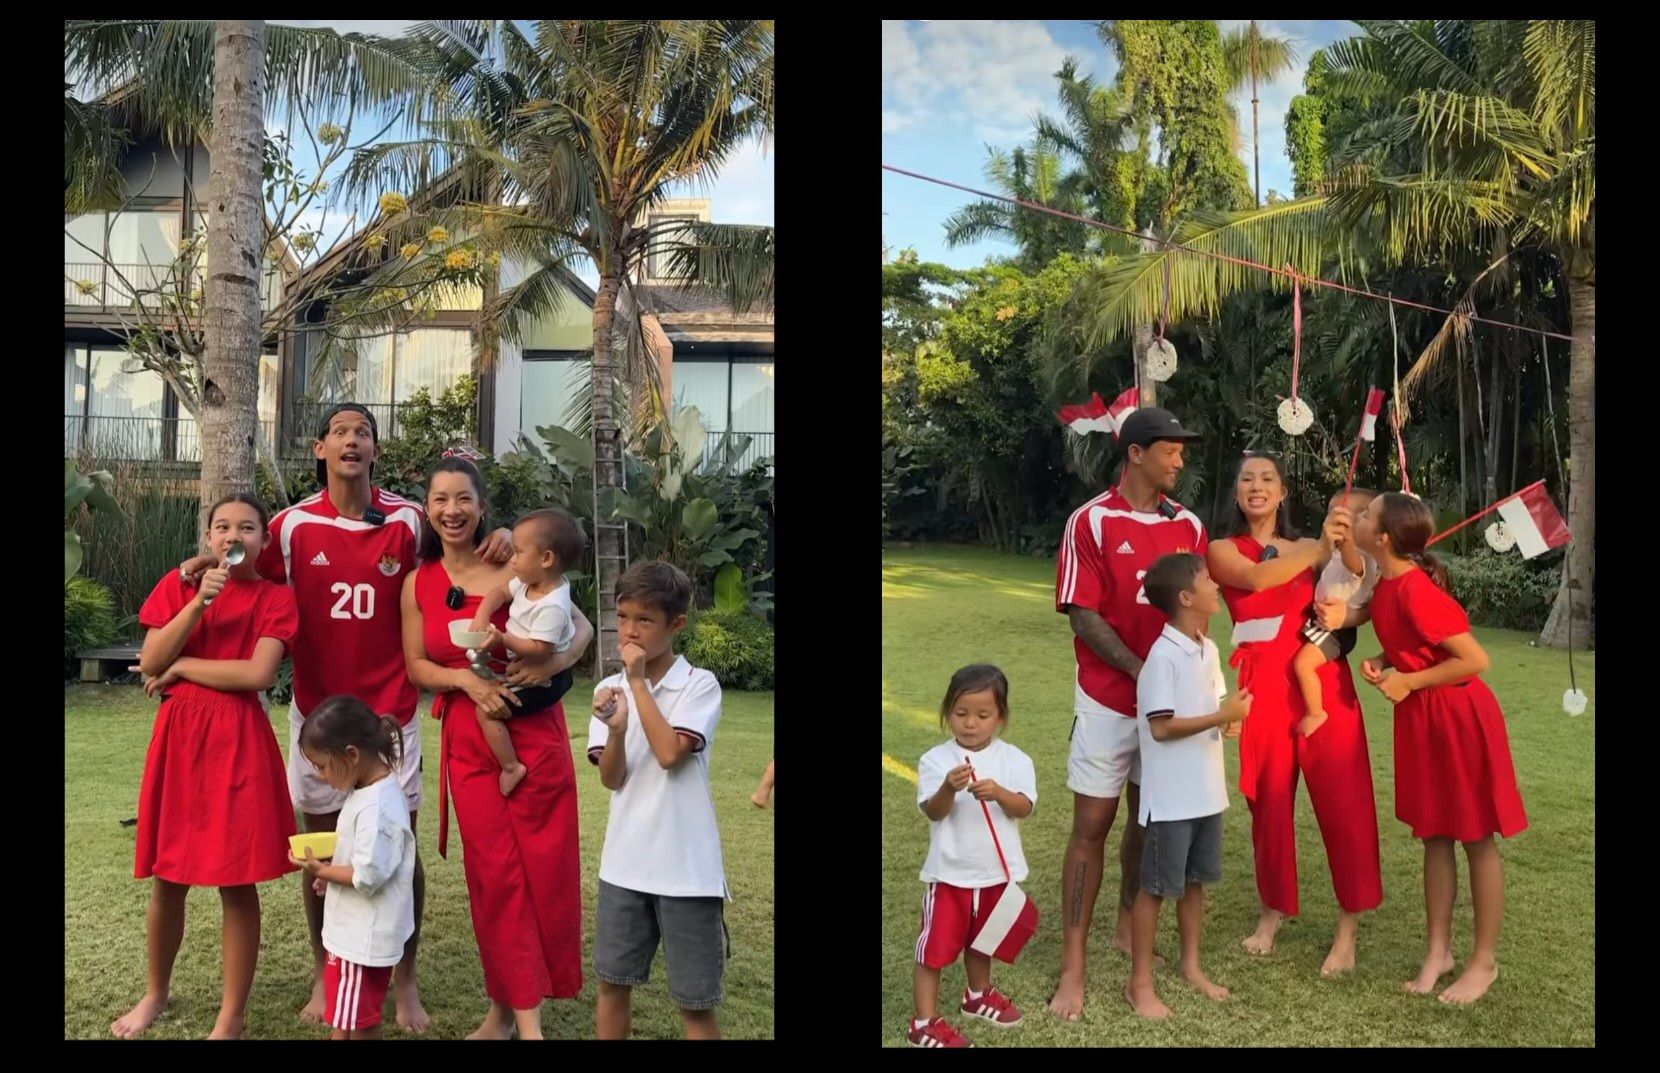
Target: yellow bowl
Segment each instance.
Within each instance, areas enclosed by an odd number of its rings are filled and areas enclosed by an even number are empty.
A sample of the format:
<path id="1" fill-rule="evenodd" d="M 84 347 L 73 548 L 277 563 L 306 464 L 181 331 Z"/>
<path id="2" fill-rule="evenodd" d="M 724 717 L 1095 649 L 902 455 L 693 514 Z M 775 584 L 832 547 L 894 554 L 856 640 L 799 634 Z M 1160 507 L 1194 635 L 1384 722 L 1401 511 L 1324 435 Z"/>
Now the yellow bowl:
<path id="1" fill-rule="evenodd" d="M 320 860 L 332 858 L 336 847 L 336 833 L 330 831 L 295 834 L 289 839 L 293 855 L 303 860 L 308 846 L 311 850 L 313 857 Z"/>

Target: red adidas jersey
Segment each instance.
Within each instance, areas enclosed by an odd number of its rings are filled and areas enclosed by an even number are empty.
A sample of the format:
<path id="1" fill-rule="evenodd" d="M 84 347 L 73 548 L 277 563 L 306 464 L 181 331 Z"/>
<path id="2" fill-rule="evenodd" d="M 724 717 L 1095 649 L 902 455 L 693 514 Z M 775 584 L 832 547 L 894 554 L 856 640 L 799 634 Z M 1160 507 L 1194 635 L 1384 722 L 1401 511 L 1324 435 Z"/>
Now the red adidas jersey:
<path id="1" fill-rule="evenodd" d="M 324 491 L 279 512 L 271 521 L 271 538 L 256 563 L 261 576 L 293 587 L 301 629 L 292 649 L 294 700 L 301 714 L 311 712 L 324 698 L 341 693 L 357 696 L 380 715 L 392 715 L 402 726 L 415 716 L 419 693 L 408 679 L 402 645 L 400 599 L 403 580 L 417 564 L 416 551 L 424 513 L 420 504 L 372 487 L 371 505 L 386 515 L 381 525 L 341 517 Z"/>
<path id="2" fill-rule="evenodd" d="M 1166 553 L 1187 552 L 1205 556 L 1207 540 L 1203 524 L 1192 512 L 1161 496 L 1161 501 L 1175 516 L 1134 510 L 1116 486 L 1080 507 L 1068 520 L 1057 560 L 1056 610 L 1064 612 L 1069 604 L 1097 611 L 1131 651 L 1143 660 L 1164 628 L 1166 617 L 1148 602 L 1141 581 L 1151 564 Z M 1074 637 L 1078 685 L 1095 701 L 1130 718 L 1137 712 L 1135 679 L 1100 659 L 1080 638 Z"/>

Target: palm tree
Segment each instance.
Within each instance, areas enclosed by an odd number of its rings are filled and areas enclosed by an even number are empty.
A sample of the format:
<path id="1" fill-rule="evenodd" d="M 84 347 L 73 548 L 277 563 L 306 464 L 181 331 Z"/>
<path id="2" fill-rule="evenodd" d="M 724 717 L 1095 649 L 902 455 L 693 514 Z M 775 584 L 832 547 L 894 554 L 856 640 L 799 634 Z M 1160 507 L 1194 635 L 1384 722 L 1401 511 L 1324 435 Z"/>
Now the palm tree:
<path id="1" fill-rule="evenodd" d="M 652 309 L 649 293 L 635 282 L 648 254 L 667 254 L 672 266 L 696 267 L 741 310 L 771 296 L 772 229 L 648 222 L 645 213 L 683 182 L 711 182 L 733 150 L 773 130 L 773 30 L 771 20 L 615 21 L 542 20 L 530 38 L 511 21 L 423 24 L 410 32 L 400 53 L 444 84 L 455 117 L 429 124 L 430 138 L 381 144 L 357 155 L 345 179 L 346 196 L 368 196 L 385 189 L 417 189 L 439 169 L 453 165 L 477 173 L 472 192 L 490 195 L 450 210 L 478 241 L 529 266 L 524 280 L 502 291 L 490 311 L 503 336 L 517 340 L 522 325 L 556 308 L 565 293 L 561 267 L 578 256 L 590 258 L 601 278 L 593 309 L 592 418 L 595 434 L 601 659 L 617 659 L 614 595 L 621 562 L 618 526 L 610 524 L 610 507 L 622 482 L 622 447 L 614 404 L 619 368 L 643 347 L 617 345 L 619 300 L 627 298 L 626 337 L 639 342 L 639 312 Z"/>
<path id="2" fill-rule="evenodd" d="M 1325 194 L 1230 216 L 1196 213 L 1177 228 L 1175 242 L 1318 276 L 1329 256 L 1346 275 L 1361 255 L 1396 264 L 1435 263 L 1475 247 L 1511 257 L 1526 249 L 1551 252 L 1567 280 L 1572 334 L 1568 415 L 1570 446 L 1568 521 L 1573 534 L 1558 599 L 1540 641 L 1548 645 L 1591 641 L 1594 532 L 1595 105 L 1595 23 L 1590 20 L 1480 20 L 1449 22 L 1360 22 L 1364 36 L 1334 45 L 1329 56 L 1331 83 L 1392 106 L 1392 114 L 1350 137 Z M 1287 287 L 1284 277 L 1163 249 L 1100 269 L 1082 280 L 1080 306 L 1091 314 L 1080 330 L 1098 345 L 1135 331 L 1162 304 L 1164 264 L 1172 265 L 1172 319 L 1211 315 L 1225 296 L 1248 289 Z"/>
<path id="3" fill-rule="evenodd" d="M 1290 70 L 1296 61 L 1296 52 L 1288 39 L 1261 36 L 1256 20 L 1250 20 L 1247 26 L 1234 29 L 1224 35 L 1223 46 L 1230 82 L 1229 93 L 1236 91 L 1248 80 L 1252 91 L 1252 144 L 1254 163 L 1254 190 L 1257 206 L 1261 206 L 1259 126 L 1259 79 L 1271 81 L 1281 73 Z"/>
<path id="4" fill-rule="evenodd" d="M 1022 266 L 1035 272 L 1061 252 L 1083 252 L 1087 239 L 1084 225 L 1034 212 L 999 201 L 979 200 L 952 213 L 944 222 L 947 246 L 957 247 L 995 236 L 1012 242 L 1020 249 L 1019 260 Z M 1085 208 L 1075 179 L 1063 179 L 1058 154 L 1039 141 L 1030 147 L 1018 147 L 1010 152 L 988 145 L 983 173 L 993 189 L 1007 197 L 1041 204 L 1077 215 Z"/>

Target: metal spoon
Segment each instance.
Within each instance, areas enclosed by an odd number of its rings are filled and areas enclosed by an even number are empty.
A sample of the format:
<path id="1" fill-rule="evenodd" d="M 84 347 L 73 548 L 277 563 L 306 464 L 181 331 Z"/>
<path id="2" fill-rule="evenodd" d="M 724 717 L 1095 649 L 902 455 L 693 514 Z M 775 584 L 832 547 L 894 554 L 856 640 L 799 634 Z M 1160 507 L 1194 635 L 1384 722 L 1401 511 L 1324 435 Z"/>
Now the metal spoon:
<path id="1" fill-rule="evenodd" d="M 240 541 L 235 541 L 226 549 L 224 565 L 228 567 L 233 567 L 238 565 L 246 559 L 246 550 L 244 544 Z M 204 607 L 211 604 L 214 597 L 206 597 L 204 601 Z"/>

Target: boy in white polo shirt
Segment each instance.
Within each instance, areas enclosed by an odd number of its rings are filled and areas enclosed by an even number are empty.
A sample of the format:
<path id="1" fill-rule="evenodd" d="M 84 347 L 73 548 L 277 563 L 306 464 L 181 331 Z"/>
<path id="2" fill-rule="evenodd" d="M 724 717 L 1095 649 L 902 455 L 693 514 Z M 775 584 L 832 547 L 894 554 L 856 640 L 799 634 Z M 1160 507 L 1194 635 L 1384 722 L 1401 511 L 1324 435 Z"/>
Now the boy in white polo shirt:
<path id="1" fill-rule="evenodd" d="M 1124 994 L 1139 1016 L 1162 1019 L 1172 1013 L 1153 992 L 1153 940 L 1164 897 L 1177 897 L 1182 976 L 1200 992 L 1213 1000 L 1224 1000 L 1230 992 L 1208 979 L 1198 964 L 1204 909 L 1203 885 L 1220 881 L 1222 813 L 1227 807 L 1221 728 L 1245 719 L 1252 699 L 1248 691 L 1227 697 L 1217 649 L 1204 632 L 1210 617 L 1219 610 L 1219 590 L 1199 555 L 1178 552 L 1156 559 L 1143 579 L 1147 600 L 1169 620 L 1150 650 L 1137 681 L 1137 716 L 1143 778 L 1139 819 L 1146 829 L 1140 873 L 1141 887 L 1132 911 L 1132 972 Z"/>
<path id="2" fill-rule="evenodd" d="M 600 981 L 596 1012 L 596 1034 L 604 1040 L 629 1037 L 632 987 L 646 982 L 659 941 L 663 946 L 670 996 L 680 1010 L 687 1039 L 719 1038 L 713 1008 L 722 1000 L 721 977 L 730 946 L 724 923 L 725 878 L 715 812 L 709 788 L 707 748 L 721 713 L 721 688 L 712 673 L 694 667 L 672 651 L 673 638 L 685 625 L 692 589 L 686 574 L 665 561 L 638 563 L 623 574 L 615 589 L 623 674 L 604 679 L 596 689 L 587 753 L 612 797 L 599 874 L 594 963 Z"/>

